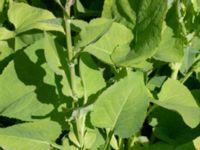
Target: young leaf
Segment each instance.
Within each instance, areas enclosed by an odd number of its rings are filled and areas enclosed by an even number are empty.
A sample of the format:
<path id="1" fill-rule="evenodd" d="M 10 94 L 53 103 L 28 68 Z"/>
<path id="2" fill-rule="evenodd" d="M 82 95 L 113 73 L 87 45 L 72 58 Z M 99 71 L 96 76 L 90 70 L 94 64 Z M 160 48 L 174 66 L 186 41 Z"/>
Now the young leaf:
<path id="1" fill-rule="evenodd" d="M 3 149 L 12 150 L 12 149 L 19 150 L 49 150 L 53 148 L 54 146 L 53 142 L 54 142 L 59 135 L 61 131 L 61 130 L 60 126 L 56 123 L 51 121 L 46 121 L 48 120 L 44 121 L 39 121 L 32 123 L 25 123 L 17 125 L 12 126 L 7 128 L 0 128 L 0 145 Z"/>
<path id="2" fill-rule="evenodd" d="M 126 77 L 117 82 L 106 90 L 106 91 L 101 94 L 94 105 L 94 108 L 92 113 L 91 114 L 91 118 L 93 125 L 102 128 L 109 128 L 114 131 L 114 135 L 115 134 L 122 138 L 129 137 L 139 131 L 142 126 L 143 123 L 145 118 L 148 105 L 148 100 L 147 91 L 143 81 L 143 74 L 140 72 L 130 72 Z"/>
<path id="3" fill-rule="evenodd" d="M 106 32 L 104 31 L 102 35 L 101 32 L 101 28 L 98 28 L 96 25 L 95 28 L 96 32 L 101 36 L 89 43 L 84 49 L 84 51 L 89 53 L 93 55 L 102 61 L 109 64 L 113 64 L 113 63 L 110 57 L 116 47 L 124 44 L 129 43 L 132 41 L 133 37 L 131 30 L 130 30 L 123 25 L 118 23 L 117 23 L 113 22 L 115 23 L 109 24 L 109 29 L 107 26 L 106 31 Z M 87 39 L 90 37 L 92 38 L 94 33 L 93 33 L 94 27 L 92 28 L 88 28 L 88 32 L 85 36 L 86 38 L 86 35 L 89 36 Z M 106 21 L 106 19 L 101 19 L 102 21 Z M 110 20 L 107 20 L 107 22 L 110 22 Z M 90 33 L 91 33 L 93 34 L 89 34 Z"/>
<path id="4" fill-rule="evenodd" d="M 192 128 L 195 128 L 200 122 L 200 111 L 199 107 L 196 102 L 189 90 L 177 80 L 169 79 L 163 84 L 161 91 L 158 96 L 160 100 L 156 101 L 151 101 L 162 107 L 178 112 L 182 117 L 185 123 Z"/>

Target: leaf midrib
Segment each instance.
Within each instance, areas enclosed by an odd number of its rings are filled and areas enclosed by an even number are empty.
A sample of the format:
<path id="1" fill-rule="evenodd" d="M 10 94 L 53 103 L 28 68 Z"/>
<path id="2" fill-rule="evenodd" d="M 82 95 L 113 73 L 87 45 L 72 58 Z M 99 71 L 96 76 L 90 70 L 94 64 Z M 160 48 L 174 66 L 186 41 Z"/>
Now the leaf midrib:
<path id="1" fill-rule="evenodd" d="M 126 104 L 128 99 L 129 99 L 129 95 L 130 97 L 132 90 L 133 92 L 134 87 L 134 85 L 129 92 L 128 96 L 127 97 L 125 101 L 124 99 L 124 103 L 122 103 L 119 113 L 116 115 L 116 120 L 115 118 L 114 124 L 112 128 L 112 130 L 114 130 L 114 126 L 115 127 L 119 117 L 123 109 L 125 104 Z"/>

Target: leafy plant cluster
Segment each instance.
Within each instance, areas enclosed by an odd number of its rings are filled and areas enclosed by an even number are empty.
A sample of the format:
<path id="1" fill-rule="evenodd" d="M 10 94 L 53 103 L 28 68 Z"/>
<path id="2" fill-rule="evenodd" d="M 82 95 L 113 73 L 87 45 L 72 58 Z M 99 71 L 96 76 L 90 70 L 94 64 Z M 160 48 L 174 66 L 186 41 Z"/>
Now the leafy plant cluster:
<path id="1" fill-rule="evenodd" d="M 72 0 L 0 0 L 0 147 L 4 150 L 49 150 L 53 149 L 68 150 L 112 150 L 200 150 L 200 144 L 200 20 L 200 2 L 195 0 Z"/>

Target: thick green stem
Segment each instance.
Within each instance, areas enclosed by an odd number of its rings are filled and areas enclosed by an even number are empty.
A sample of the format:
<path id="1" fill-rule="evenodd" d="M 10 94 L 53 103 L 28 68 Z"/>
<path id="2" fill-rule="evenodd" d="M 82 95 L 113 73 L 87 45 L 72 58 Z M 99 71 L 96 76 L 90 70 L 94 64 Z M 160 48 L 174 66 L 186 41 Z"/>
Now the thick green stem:
<path id="1" fill-rule="evenodd" d="M 77 99 L 77 96 L 75 90 L 75 72 L 74 61 L 73 59 L 74 55 L 72 43 L 71 30 L 71 19 L 66 17 L 65 15 L 64 19 L 65 23 L 65 30 L 66 42 L 67 46 L 68 58 L 68 63 L 70 75 L 70 83 L 72 94 L 73 99 L 76 103 Z M 67 11 L 68 16 L 70 16 L 70 7 L 64 7 L 66 8 L 66 13 Z M 67 6 L 67 4 L 65 5 Z"/>
<path id="2" fill-rule="evenodd" d="M 181 66 L 181 63 L 172 63 L 170 67 L 171 67 L 172 71 L 171 78 L 173 79 L 177 79 L 179 70 Z"/>

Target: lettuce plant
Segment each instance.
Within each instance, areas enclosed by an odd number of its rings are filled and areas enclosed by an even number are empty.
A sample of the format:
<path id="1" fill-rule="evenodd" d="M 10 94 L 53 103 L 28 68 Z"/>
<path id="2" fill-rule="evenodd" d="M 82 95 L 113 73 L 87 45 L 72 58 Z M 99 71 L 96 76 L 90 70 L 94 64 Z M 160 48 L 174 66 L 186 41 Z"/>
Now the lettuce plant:
<path id="1" fill-rule="evenodd" d="M 200 145 L 200 11 L 200 2 L 196 0 L 67 0 L 47 1 L 43 0 L 0 0 L 0 149 L 5 150 L 112 150 L 154 150 L 158 149 L 175 150 L 200 150 Z"/>

